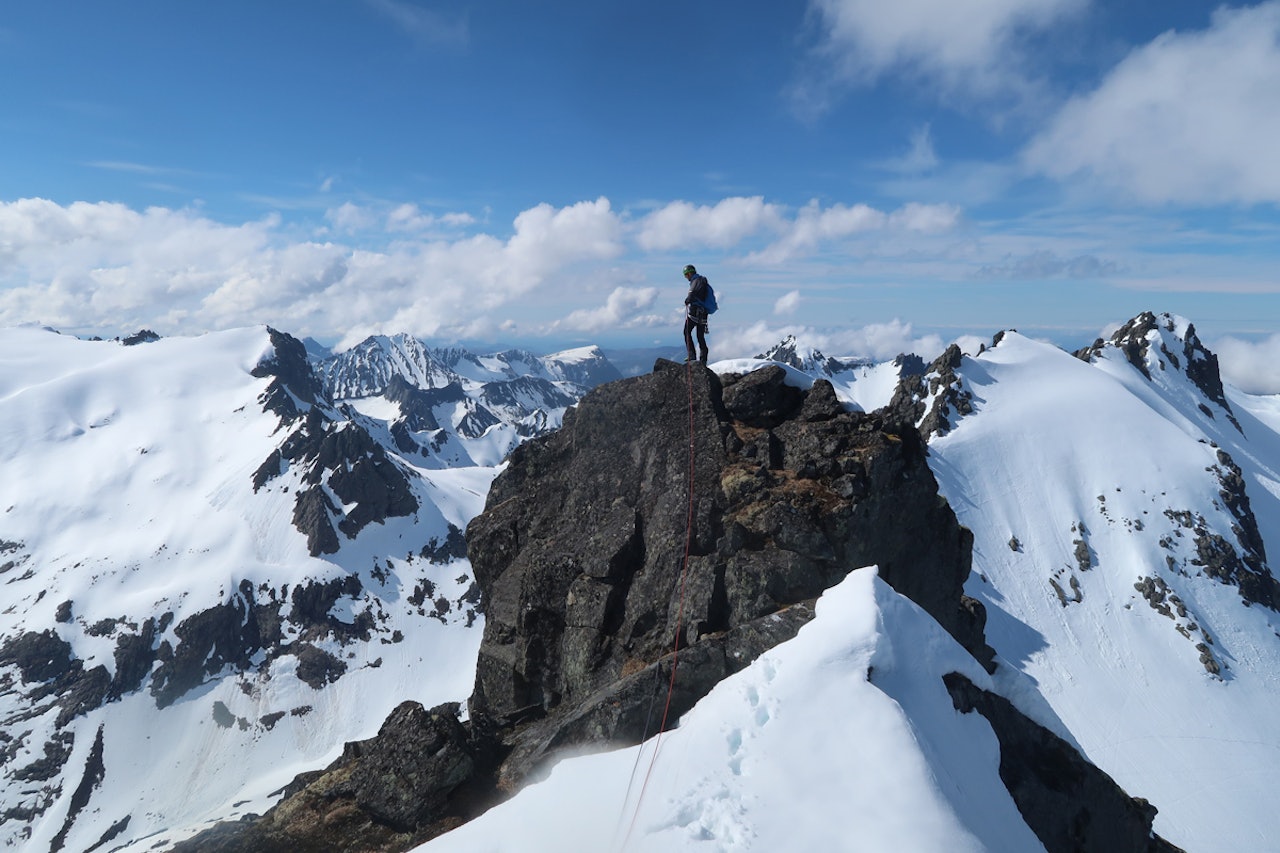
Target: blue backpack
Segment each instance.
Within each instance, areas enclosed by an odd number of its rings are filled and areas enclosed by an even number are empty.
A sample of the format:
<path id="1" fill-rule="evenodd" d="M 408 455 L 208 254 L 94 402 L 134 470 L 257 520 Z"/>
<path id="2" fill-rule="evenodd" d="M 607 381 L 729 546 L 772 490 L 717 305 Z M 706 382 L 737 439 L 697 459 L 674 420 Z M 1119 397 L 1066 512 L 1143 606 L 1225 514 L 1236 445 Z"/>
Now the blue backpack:
<path id="1" fill-rule="evenodd" d="M 695 301 L 705 309 L 708 315 L 717 312 L 718 306 L 716 296 L 714 291 L 707 279 L 703 277 L 705 284 L 705 298 L 700 301 Z"/>

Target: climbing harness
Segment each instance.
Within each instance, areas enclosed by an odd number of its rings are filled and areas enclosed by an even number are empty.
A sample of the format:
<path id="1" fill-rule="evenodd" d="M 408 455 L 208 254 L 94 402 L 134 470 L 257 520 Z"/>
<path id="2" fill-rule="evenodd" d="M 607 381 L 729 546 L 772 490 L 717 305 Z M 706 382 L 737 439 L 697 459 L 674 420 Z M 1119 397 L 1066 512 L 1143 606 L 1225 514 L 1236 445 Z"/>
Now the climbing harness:
<path id="1" fill-rule="evenodd" d="M 694 403 L 692 389 L 692 363 L 686 362 L 686 381 L 688 392 L 688 500 L 685 542 L 679 580 L 679 592 L 676 624 L 672 655 L 671 672 L 661 718 L 654 741 L 654 748 L 632 814 L 631 819 L 619 850 L 625 850 L 632 836 L 640 810 L 661 746 L 662 735 L 666 729 L 674 690 L 678 665 L 685 596 L 685 584 L 690 553 L 694 515 L 695 459 L 695 436 Z M 647 737 L 652 708 L 651 699 L 650 712 L 646 717 L 645 729 L 624 799 L 624 814 Z M 661 669 L 655 666 L 655 677 Z"/>

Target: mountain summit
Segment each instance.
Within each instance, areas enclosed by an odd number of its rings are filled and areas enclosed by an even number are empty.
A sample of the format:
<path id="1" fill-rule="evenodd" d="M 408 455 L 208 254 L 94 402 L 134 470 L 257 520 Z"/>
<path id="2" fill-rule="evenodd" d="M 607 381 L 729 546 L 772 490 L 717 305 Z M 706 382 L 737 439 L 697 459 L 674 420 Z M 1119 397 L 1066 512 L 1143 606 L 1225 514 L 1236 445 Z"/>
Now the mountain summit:
<path id="1" fill-rule="evenodd" d="M 972 539 L 937 492 L 920 437 L 911 425 L 844 409 L 825 379 L 806 392 L 790 386 L 780 366 L 723 378 L 701 367 L 660 362 L 654 374 L 600 386 L 580 400 L 559 431 L 520 446 L 490 490 L 485 511 L 468 526 L 467 540 L 486 618 L 468 717 L 462 722 L 457 705 L 401 705 L 371 740 L 353 744 L 321 774 L 300 780 L 292 794 L 258 821 L 221 826 L 178 850 L 260 851 L 368 848 L 400 849 L 450 830 L 545 774 L 563 750 L 639 743 L 659 725 L 648 713 L 669 689 L 667 725 L 768 650 L 795 637 L 814 616 L 814 598 L 844 581 L 853 567 L 876 564 L 890 597 L 904 596 L 951 636 L 944 642 L 973 656 L 936 684 L 943 711 L 981 714 L 997 732 L 1001 767 L 1020 777 L 1008 792 L 1045 846 L 1120 844 L 1120 849 L 1171 849 L 1149 835 L 1154 808 L 1131 799 L 1059 737 L 992 692 L 993 653 L 983 638 L 984 608 L 961 592 L 970 569 Z M 860 676 L 874 685 L 880 680 L 871 667 Z M 1050 763 L 1064 775 L 1045 774 Z"/>
<path id="2" fill-rule="evenodd" d="M 757 359 L 772 361 L 788 365 L 804 373 L 815 375 L 824 375 L 829 378 L 835 374 L 870 365 L 866 360 L 849 358 L 843 359 L 828 357 L 815 347 L 802 343 L 793 335 L 789 335 L 780 342 L 764 352 L 756 356 Z"/>

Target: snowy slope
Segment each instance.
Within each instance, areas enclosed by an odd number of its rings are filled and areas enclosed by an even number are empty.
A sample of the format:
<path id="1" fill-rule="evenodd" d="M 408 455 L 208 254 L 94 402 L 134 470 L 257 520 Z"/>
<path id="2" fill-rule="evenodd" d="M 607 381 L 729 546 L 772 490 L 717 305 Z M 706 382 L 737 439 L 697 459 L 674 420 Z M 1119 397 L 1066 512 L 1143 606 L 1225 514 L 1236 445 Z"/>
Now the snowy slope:
<path id="1" fill-rule="evenodd" d="M 878 579 L 874 567 L 856 571 L 818 600 L 817 617 L 793 639 L 760 656 L 749 668 L 723 681 L 659 742 L 560 762 L 546 779 L 466 825 L 416 849 L 422 853 L 498 853 L 502 851 L 780 851 L 784 850 L 847 851 L 909 850 L 915 853 L 1020 852 L 1044 849 L 1022 819 L 998 775 L 999 747 L 989 726 L 978 715 L 957 715 L 941 677 L 956 670 L 989 689 L 989 676 L 933 619 Z"/>
<path id="2" fill-rule="evenodd" d="M 1185 321 L 1167 317 L 1168 326 L 1151 330 L 1138 368 L 1120 346 L 1106 345 L 1088 362 L 1013 333 L 976 358 L 965 358 L 956 372 L 975 410 L 930 444 L 931 465 L 959 519 L 975 533 L 974 572 L 965 591 L 987 605 L 988 639 L 1006 666 L 1029 676 L 1088 757 L 1127 790 L 1150 800 L 1160 809 L 1154 829 L 1171 842 L 1192 851 L 1277 850 L 1280 825 L 1273 794 L 1280 782 L 1280 615 L 1241 594 L 1240 579 L 1248 581 L 1246 524 L 1230 505 L 1231 467 L 1219 447 L 1239 466 L 1261 537 L 1275 550 L 1280 547 L 1280 452 L 1275 402 L 1231 394 L 1238 431 L 1223 406 L 1209 398 L 1186 374 Z M 1205 556 L 1225 546 L 1237 555 L 1237 571 L 1212 570 Z"/>
<path id="3" fill-rule="evenodd" d="M 255 328 L 128 347 L 22 328 L 0 332 L 0 599 L 1 717 L 0 843 L 35 850 L 85 850 L 109 836 L 111 849 L 136 839 L 138 850 L 192 832 L 205 820 L 264 810 L 272 794 L 298 772 L 326 764 L 347 740 L 370 736 L 395 704 L 412 697 L 428 705 L 469 694 L 479 636 L 468 599 L 470 569 L 465 560 L 435 561 L 420 556 L 478 513 L 495 468 L 422 471 L 396 459 L 417 510 L 363 525 L 355 537 L 339 536 L 337 551 L 315 556 L 292 519 L 308 475 L 328 489 L 325 470 L 295 460 L 255 489 L 264 461 L 294 435 L 278 414 L 264 409 L 263 396 L 276 380 L 256 369 L 276 355 L 268 329 Z M 353 425 L 325 420 L 326 436 Z M 248 637 L 248 660 L 237 660 L 236 649 Z M 206 656 L 181 666 L 185 649 Z M 335 523 L 360 507 L 338 507 Z"/>

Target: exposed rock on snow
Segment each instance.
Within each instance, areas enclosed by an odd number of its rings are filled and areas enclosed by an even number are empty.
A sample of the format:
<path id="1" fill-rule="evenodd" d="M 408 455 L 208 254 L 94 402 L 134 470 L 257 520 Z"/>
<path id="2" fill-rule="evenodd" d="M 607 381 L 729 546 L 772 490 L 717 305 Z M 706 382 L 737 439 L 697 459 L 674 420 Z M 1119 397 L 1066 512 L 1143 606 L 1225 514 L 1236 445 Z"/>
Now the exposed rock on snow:
<path id="1" fill-rule="evenodd" d="M 1143 312 L 1119 328 L 1106 343 L 1100 337 L 1091 345 L 1076 352 L 1076 357 L 1091 362 L 1109 346 L 1119 349 L 1127 360 L 1148 380 L 1153 380 L 1152 370 L 1164 371 L 1168 366 L 1185 373 L 1207 400 L 1218 406 L 1237 430 L 1241 428 L 1226 398 L 1216 355 L 1203 346 L 1192 324 L 1183 319 L 1167 313 Z M 1200 409 L 1210 418 L 1215 417 L 1209 406 L 1200 403 Z M 1181 357 L 1174 350 L 1181 352 Z"/>
<path id="2" fill-rule="evenodd" d="M 757 355 L 756 359 L 775 361 L 812 375 L 829 377 L 862 366 L 867 366 L 869 362 L 859 359 L 847 358 L 843 359 L 825 356 L 819 349 L 802 343 L 793 335 L 789 335 L 780 342 L 764 352 Z"/>
<path id="3" fill-rule="evenodd" d="M 935 435 L 944 435 L 953 429 L 958 418 L 973 412 L 973 398 L 956 372 L 964 356 L 959 347 L 952 344 L 922 372 L 917 372 L 918 364 L 903 362 L 900 382 L 887 408 L 893 417 L 918 426 L 926 440 Z"/>
<path id="4" fill-rule="evenodd" d="M 1080 756 L 1076 749 L 1049 730 L 1028 719 L 1005 698 L 979 688 L 958 672 L 943 677 L 957 710 L 963 713 L 979 712 L 990 723 L 1000 742 L 1000 776 L 1014 799 L 1022 816 L 1044 845 L 1047 853 L 1072 853 L 1091 850 L 1140 851 L 1147 853 L 1175 853 L 1178 849 L 1150 831 L 1157 809 L 1145 800 L 1130 798 L 1111 778 Z"/>

